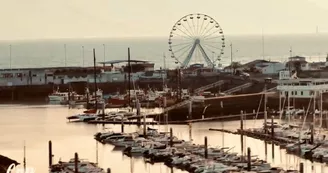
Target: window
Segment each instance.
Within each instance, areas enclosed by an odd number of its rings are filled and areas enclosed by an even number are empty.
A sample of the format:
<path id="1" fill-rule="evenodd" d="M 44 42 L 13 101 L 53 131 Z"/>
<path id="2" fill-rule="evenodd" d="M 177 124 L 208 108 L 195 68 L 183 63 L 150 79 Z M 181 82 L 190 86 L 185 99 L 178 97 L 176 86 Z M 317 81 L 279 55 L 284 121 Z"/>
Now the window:
<path id="1" fill-rule="evenodd" d="M 303 95 L 303 91 L 301 91 L 301 95 Z"/>
<path id="2" fill-rule="evenodd" d="M 295 95 L 297 95 L 297 91 L 295 91 Z"/>
<path id="3" fill-rule="evenodd" d="M 294 95 L 294 92 L 292 90 L 291 95 Z"/>

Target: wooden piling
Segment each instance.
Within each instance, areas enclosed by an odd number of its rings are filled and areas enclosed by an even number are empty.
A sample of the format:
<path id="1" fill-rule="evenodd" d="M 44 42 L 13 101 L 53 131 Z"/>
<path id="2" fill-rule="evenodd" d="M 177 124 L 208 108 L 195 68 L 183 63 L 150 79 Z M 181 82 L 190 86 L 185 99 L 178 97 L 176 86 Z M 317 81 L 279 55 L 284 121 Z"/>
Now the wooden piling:
<path id="1" fill-rule="evenodd" d="M 241 118 L 240 125 L 241 139 L 241 153 L 244 154 L 244 144 L 243 146 L 244 142 L 243 140 L 244 138 L 243 133 L 244 135 L 243 123 L 243 119 L 244 119 L 243 115 L 243 111 L 241 111 Z"/>
<path id="2" fill-rule="evenodd" d="M 189 102 L 188 111 L 188 119 L 190 119 L 191 121 L 192 117 L 192 103 L 193 105 L 192 101 Z"/>
<path id="3" fill-rule="evenodd" d="M 141 116 L 140 109 L 140 104 L 138 99 L 135 104 L 137 105 L 135 105 L 136 107 L 136 114 L 138 118 L 137 119 L 137 123 L 140 128 L 141 124 L 141 119 L 140 114 Z"/>
<path id="4" fill-rule="evenodd" d="M 265 148 L 265 161 L 267 161 L 267 154 L 268 156 L 267 151 L 267 142 L 268 141 L 264 140 Z"/>
<path id="5" fill-rule="evenodd" d="M 300 173 L 304 173 L 304 164 L 302 163 L 300 163 L 299 167 L 299 171 Z"/>
<path id="6" fill-rule="evenodd" d="M 173 147 L 173 131 L 171 127 L 170 130 L 170 146 Z"/>
<path id="7" fill-rule="evenodd" d="M 78 157 L 78 153 L 75 153 L 74 166 L 75 164 L 75 173 L 76 173 L 80 172 L 78 170 L 78 163 L 79 161 Z"/>
<path id="8" fill-rule="evenodd" d="M 275 156 L 274 147 L 274 137 L 275 139 L 274 132 L 274 116 L 271 116 L 271 136 L 272 150 L 272 158 L 273 160 Z"/>
<path id="9" fill-rule="evenodd" d="M 205 135 L 204 142 L 204 156 L 206 160 L 208 157 L 208 143 L 207 138 Z"/>
<path id="10" fill-rule="evenodd" d="M 247 171 L 251 171 L 251 150 L 248 146 L 247 151 Z"/>
<path id="11" fill-rule="evenodd" d="M 121 121 L 121 133 L 124 133 L 124 127 L 123 118 Z"/>
<path id="12" fill-rule="evenodd" d="M 49 150 L 48 154 L 49 162 L 49 169 L 52 165 L 52 156 L 53 158 L 52 149 L 52 141 L 49 141 L 48 146 Z"/>
<path id="13" fill-rule="evenodd" d="M 312 124 L 310 125 L 311 135 L 311 141 L 310 141 L 313 146 L 314 142 L 314 125 Z"/>
<path id="14" fill-rule="evenodd" d="M 111 173 L 111 169 L 109 168 L 107 168 L 107 173 Z"/>

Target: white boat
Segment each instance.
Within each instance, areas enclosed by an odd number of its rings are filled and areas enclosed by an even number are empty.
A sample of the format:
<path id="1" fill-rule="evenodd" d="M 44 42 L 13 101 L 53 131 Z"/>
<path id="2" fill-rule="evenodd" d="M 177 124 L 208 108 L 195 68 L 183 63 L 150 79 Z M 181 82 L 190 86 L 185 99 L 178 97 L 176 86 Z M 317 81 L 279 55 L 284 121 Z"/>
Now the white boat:
<path id="1" fill-rule="evenodd" d="M 54 102 L 61 102 L 67 100 L 68 100 L 68 94 L 70 93 L 66 92 L 62 92 L 56 91 L 55 92 L 49 95 L 48 97 L 49 101 Z"/>
<path id="2" fill-rule="evenodd" d="M 76 120 L 80 121 L 85 122 L 92 120 L 95 120 L 98 116 L 97 114 L 83 113 L 85 114 L 80 114 L 67 117 L 68 120 Z"/>
<path id="3" fill-rule="evenodd" d="M 116 147 L 123 147 L 132 146 L 135 142 L 134 137 L 131 135 L 127 135 L 129 136 L 124 136 L 123 138 L 116 140 L 112 141 L 112 143 L 110 143 Z"/>

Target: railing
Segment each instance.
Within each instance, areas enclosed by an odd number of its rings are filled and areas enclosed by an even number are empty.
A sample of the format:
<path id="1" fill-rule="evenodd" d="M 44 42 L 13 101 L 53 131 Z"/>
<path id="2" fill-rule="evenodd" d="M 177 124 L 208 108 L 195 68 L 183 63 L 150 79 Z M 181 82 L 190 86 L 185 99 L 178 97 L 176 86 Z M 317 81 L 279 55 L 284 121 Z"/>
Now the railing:
<path id="1" fill-rule="evenodd" d="M 277 90 L 277 87 L 272 87 L 274 88 L 271 88 L 265 91 L 268 92 Z"/>
<path id="2" fill-rule="evenodd" d="M 177 108 L 185 105 L 189 103 L 191 100 L 185 100 L 181 102 L 171 106 L 164 109 L 164 112 L 168 112 L 169 111 Z"/>
<path id="3" fill-rule="evenodd" d="M 244 89 L 251 87 L 253 84 L 254 83 L 248 83 L 235 87 L 223 92 L 223 93 L 228 94 L 232 94 L 233 93 L 241 90 Z"/>
<path id="4" fill-rule="evenodd" d="M 194 92 L 197 93 L 210 89 L 221 85 L 225 83 L 223 80 L 219 80 L 221 81 L 218 81 L 214 83 L 207 85 L 201 87 L 196 89 Z"/>

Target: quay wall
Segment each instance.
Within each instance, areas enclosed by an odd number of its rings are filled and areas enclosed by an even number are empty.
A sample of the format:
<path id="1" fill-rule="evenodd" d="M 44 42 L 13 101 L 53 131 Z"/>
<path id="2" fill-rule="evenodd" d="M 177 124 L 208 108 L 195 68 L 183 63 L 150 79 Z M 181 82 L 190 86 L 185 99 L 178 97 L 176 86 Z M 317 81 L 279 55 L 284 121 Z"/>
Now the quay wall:
<path id="1" fill-rule="evenodd" d="M 45 98 L 51 93 L 58 88 L 61 91 L 68 91 L 69 87 L 70 87 L 79 94 L 85 94 L 85 89 L 87 86 L 92 93 L 94 90 L 94 82 L 79 81 L 81 82 L 74 82 L 58 84 L 51 83 L 43 84 L 33 84 L 13 86 L 0 86 L 0 100 L 22 100 L 34 98 Z M 181 81 L 181 88 L 195 89 L 200 87 L 206 85 L 222 80 L 228 81 L 223 85 L 209 90 L 213 92 L 223 91 L 237 86 L 246 83 L 247 81 L 236 78 L 222 77 L 215 76 L 211 77 L 207 77 L 197 76 L 198 77 L 187 78 Z M 128 89 L 128 81 L 112 82 L 102 82 L 98 81 L 97 85 L 99 89 L 103 90 L 103 93 L 106 94 L 117 92 L 124 93 L 126 89 Z M 131 89 L 135 88 L 134 87 L 142 89 L 148 89 L 149 87 L 159 89 L 163 89 L 163 80 L 147 81 L 138 80 L 136 81 L 131 81 Z M 169 79 L 169 80 L 164 81 L 169 88 L 176 89 L 177 87 L 177 81 Z"/>
<path id="2" fill-rule="evenodd" d="M 244 111 L 244 113 L 260 112 L 264 112 L 264 100 L 261 95 L 253 95 L 248 95 L 232 97 L 226 97 L 218 98 L 214 100 L 207 101 L 201 105 L 193 105 L 191 117 L 189 117 L 189 110 L 188 106 L 183 107 L 169 111 L 168 116 L 169 121 L 182 121 L 190 119 L 201 119 L 204 115 L 204 118 L 215 117 L 225 116 L 230 115 L 236 115 L 240 114 L 240 111 Z M 273 109 L 279 109 L 279 98 L 268 98 L 267 106 L 269 111 Z M 260 114 L 258 118 L 263 117 L 263 114 Z M 226 118 L 224 120 L 230 120 L 232 119 Z M 239 116 L 235 118 L 240 119 Z"/>

